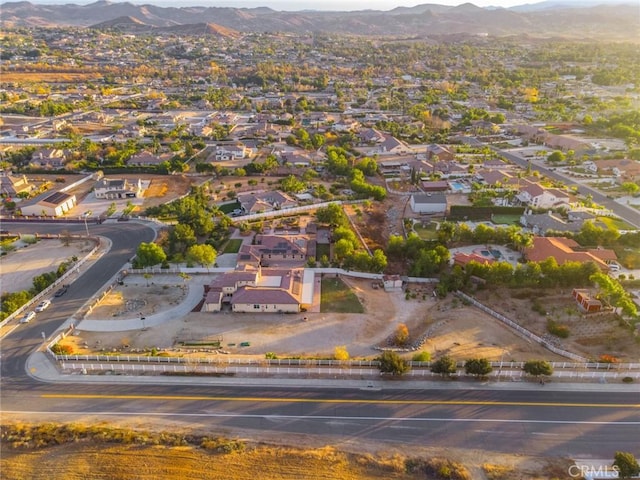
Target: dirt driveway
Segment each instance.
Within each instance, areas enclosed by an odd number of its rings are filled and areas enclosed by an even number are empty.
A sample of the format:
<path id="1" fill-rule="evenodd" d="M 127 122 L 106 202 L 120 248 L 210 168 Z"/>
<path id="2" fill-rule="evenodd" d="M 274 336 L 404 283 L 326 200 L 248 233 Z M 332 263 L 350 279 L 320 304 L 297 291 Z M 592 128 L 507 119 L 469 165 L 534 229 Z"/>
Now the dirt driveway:
<path id="1" fill-rule="evenodd" d="M 336 346 L 346 346 L 351 358 L 371 358 L 380 353 L 374 347 L 384 345 L 400 323 L 406 324 L 413 340 L 429 334 L 423 349 L 435 355 L 447 354 L 462 360 L 476 355 L 495 360 L 520 360 L 544 357 L 553 360 L 560 359 L 541 347 L 522 340 L 497 321 L 478 310 L 465 306 L 455 298 L 436 300 L 428 292 L 426 287 L 412 289 L 417 295 L 415 299 L 406 300 L 404 292 L 388 292 L 372 288 L 370 281 L 349 278 L 345 280 L 353 289 L 365 308 L 364 314 L 317 313 L 285 314 L 192 313 L 145 330 L 107 333 L 79 332 L 65 341 L 74 345 L 76 353 L 87 353 L 104 350 L 128 352 L 154 348 L 170 350 L 183 356 L 188 350 L 181 343 L 208 342 L 220 341 L 222 349 L 233 355 L 264 357 L 266 352 L 273 352 L 279 357 L 304 357 L 331 358 Z M 161 308 L 168 308 L 181 298 L 177 279 L 172 289 L 147 287 L 144 283 L 136 285 L 128 284 L 113 291 L 92 314 L 92 318 L 126 315 L 126 303 L 144 299 L 144 304 L 140 308 L 156 312 Z M 189 288 L 202 288 L 203 279 L 198 279 Z M 205 348 L 195 353 L 200 356 L 207 353 Z M 248 341 L 250 346 L 239 346 Z"/>

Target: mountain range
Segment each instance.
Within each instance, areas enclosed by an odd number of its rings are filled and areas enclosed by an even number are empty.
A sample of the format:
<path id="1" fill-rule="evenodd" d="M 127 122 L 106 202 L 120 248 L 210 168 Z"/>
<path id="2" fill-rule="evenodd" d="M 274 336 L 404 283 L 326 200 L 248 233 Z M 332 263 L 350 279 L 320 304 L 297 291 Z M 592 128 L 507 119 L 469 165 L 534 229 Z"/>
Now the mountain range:
<path id="1" fill-rule="evenodd" d="M 51 5 L 36 4 L 26 1 L 0 4 L 0 24 L 2 28 L 19 27 L 58 27 L 65 26 L 116 29 L 129 33 L 156 32 L 200 32 L 204 34 L 231 36 L 249 32 L 277 32 L 299 33 L 320 32 L 378 36 L 382 35 L 427 37 L 433 35 L 461 34 L 503 36 L 594 38 L 636 41 L 640 40 L 640 17 L 638 4 L 630 3 L 575 6 L 564 3 L 544 2 L 546 6 L 525 6 L 510 8 L 481 8 L 469 3 L 456 6 L 425 4 L 412 7 L 399 7 L 389 11 L 368 10 L 344 12 L 310 11 L 276 11 L 266 7 L 244 8 L 194 6 L 186 7 L 165 7 L 102 0 L 86 5 L 69 4 Z"/>

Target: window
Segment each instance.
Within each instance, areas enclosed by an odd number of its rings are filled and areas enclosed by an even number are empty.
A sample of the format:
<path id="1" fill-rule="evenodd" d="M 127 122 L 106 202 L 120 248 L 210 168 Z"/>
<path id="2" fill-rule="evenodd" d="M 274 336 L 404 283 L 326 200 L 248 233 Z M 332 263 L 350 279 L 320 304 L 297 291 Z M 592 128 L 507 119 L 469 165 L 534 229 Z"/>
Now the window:
<path id="1" fill-rule="evenodd" d="M 258 304 L 254 304 L 253 308 L 256 309 L 260 309 L 260 305 Z"/>

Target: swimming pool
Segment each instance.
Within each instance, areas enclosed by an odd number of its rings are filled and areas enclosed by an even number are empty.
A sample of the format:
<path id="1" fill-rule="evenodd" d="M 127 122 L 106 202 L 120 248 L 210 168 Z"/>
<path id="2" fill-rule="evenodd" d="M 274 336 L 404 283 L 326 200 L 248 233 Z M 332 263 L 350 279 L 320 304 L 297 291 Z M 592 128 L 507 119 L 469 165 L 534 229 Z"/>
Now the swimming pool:
<path id="1" fill-rule="evenodd" d="M 465 189 L 467 187 L 462 182 L 456 181 L 451 181 L 449 182 L 448 182 L 450 189 L 455 192 L 459 192 Z"/>

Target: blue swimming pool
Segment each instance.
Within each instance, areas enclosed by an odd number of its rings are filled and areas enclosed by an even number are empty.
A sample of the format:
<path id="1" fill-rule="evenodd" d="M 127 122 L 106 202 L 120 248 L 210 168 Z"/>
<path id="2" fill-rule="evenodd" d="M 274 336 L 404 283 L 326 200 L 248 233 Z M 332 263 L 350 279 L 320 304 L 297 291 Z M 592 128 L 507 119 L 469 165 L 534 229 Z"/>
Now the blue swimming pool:
<path id="1" fill-rule="evenodd" d="M 465 185 L 461 182 L 457 181 L 451 181 L 449 182 L 448 182 L 450 189 L 455 192 L 461 191 L 465 189 Z"/>

